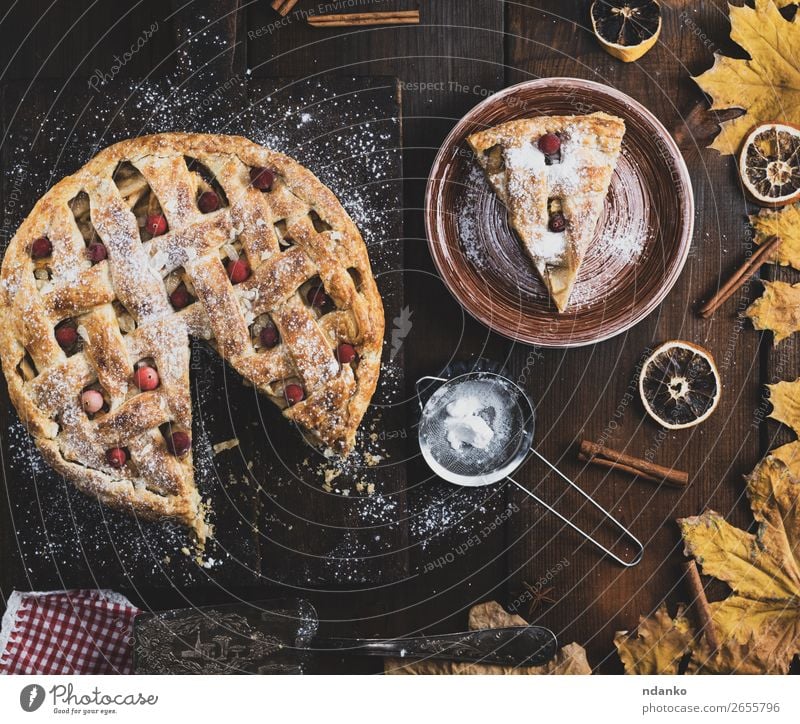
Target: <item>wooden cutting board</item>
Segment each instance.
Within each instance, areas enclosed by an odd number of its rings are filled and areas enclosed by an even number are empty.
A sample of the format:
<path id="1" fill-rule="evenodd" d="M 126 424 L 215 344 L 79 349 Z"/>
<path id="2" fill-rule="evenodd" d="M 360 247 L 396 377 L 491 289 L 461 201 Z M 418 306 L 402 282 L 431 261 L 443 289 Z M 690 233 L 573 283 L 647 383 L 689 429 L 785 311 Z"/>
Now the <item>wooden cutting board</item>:
<path id="1" fill-rule="evenodd" d="M 215 585 L 378 583 L 406 572 L 405 473 L 403 465 L 405 436 L 391 436 L 392 430 L 404 430 L 402 352 L 393 354 L 390 333 L 379 389 L 362 427 L 361 453 L 340 472 L 306 444 L 269 401 L 249 389 L 219 357 L 198 341 L 191 349 L 196 479 L 204 497 L 211 500 L 217 534 L 199 564 L 182 550 L 188 544 L 184 530 L 165 523 L 142 524 L 77 492 L 45 464 L 10 406 L 4 381 L 1 394 L 3 477 L 13 519 L 4 528 L 6 550 L 19 550 L 17 564 L 7 576 L 14 588 L 41 589 L 83 586 L 140 587 Z M 1 231 L 2 250 L 34 203 L 54 182 L 77 169 L 100 149 L 116 141 L 141 134 L 175 130 L 241 134 L 290 155 L 309 168 L 334 190 L 363 232 L 384 302 L 388 331 L 403 309 L 400 94 L 395 79 L 355 77 L 253 80 L 217 69 L 198 77 L 181 70 L 170 78 L 103 87 L 43 82 L 12 84 L 3 87 L 2 122 L 5 139 L 2 150 L 4 222 Z M 237 446 L 215 455 L 213 445 L 236 438 Z"/>

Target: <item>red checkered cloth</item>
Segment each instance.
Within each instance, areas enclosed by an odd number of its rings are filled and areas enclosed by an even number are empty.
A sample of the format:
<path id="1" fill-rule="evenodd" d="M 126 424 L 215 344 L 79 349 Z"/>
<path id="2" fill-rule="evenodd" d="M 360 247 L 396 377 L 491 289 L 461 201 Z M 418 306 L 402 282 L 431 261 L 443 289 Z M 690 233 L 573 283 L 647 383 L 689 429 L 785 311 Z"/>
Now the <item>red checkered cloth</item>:
<path id="1" fill-rule="evenodd" d="M 133 621 L 138 611 L 124 596 L 107 590 L 75 590 L 48 592 L 13 592 L 8 600 L 0 631 L 0 674 L 128 674 L 132 672 L 132 643 Z"/>

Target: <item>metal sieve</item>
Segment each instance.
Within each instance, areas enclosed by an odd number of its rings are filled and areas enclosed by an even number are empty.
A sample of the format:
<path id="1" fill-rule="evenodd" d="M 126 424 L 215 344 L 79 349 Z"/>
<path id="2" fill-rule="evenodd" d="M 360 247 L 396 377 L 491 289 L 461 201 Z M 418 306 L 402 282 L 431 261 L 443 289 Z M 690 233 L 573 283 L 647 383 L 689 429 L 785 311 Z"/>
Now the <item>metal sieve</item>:
<path id="1" fill-rule="evenodd" d="M 417 381 L 416 386 L 421 415 L 418 431 L 420 448 L 424 459 L 435 474 L 453 484 L 469 487 L 489 485 L 506 479 L 618 563 L 627 567 L 635 566 L 642 558 L 644 550 L 643 544 L 613 516 L 537 451 L 533 446 L 535 423 L 535 408 L 530 398 L 521 387 L 502 375 L 490 372 L 471 372 L 447 379 L 433 376 L 422 377 Z M 535 494 L 510 477 L 530 455 L 536 457 L 569 486 L 577 492 L 620 531 L 635 544 L 636 553 L 630 562 L 622 559 Z M 457 451 L 447 438 L 447 406 L 461 395 L 479 398 L 483 406 L 479 414 L 495 433 L 484 449 L 466 445 Z M 426 383 L 442 383 L 423 404 L 421 386 Z"/>

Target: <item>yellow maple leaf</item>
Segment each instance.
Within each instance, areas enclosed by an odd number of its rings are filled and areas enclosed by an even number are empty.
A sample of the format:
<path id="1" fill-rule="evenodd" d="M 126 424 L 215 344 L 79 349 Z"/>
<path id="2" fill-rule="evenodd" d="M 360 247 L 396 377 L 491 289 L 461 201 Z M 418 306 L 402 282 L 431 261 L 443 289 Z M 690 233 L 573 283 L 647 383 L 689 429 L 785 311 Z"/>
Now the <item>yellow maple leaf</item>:
<path id="1" fill-rule="evenodd" d="M 756 125 L 777 120 L 800 124 L 800 23 L 797 15 L 790 21 L 784 18 L 774 0 L 755 0 L 755 6 L 730 7 L 731 38 L 749 54 L 749 59 L 734 59 L 717 53 L 711 69 L 694 78 L 702 90 L 712 98 L 711 110 L 739 108 L 746 112 L 742 115 L 722 123 L 720 132 L 711 147 L 723 154 L 733 154 L 738 151 L 747 132 Z"/>
<path id="2" fill-rule="evenodd" d="M 683 615 L 683 610 L 679 609 L 674 620 L 669 614 L 665 604 L 662 604 L 650 617 L 640 617 L 639 624 L 633 636 L 626 631 L 617 632 L 614 638 L 614 642 L 627 674 L 651 675 L 656 674 L 676 674 L 681 661 L 692 645 L 694 634 L 690 623 Z"/>
<path id="3" fill-rule="evenodd" d="M 386 659 L 383 672 L 394 675 L 430 675 L 434 674 L 465 675 L 536 675 L 559 674 L 584 675 L 592 673 L 584 649 L 576 643 L 570 643 L 561 648 L 554 659 L 541 666 L 521 667 L 507 667 L 496 665 L 476 664 L 435 660 L 412 662 L 400 659 Z M 469 614 L 469 630 L 528 625 L 525 619 L 515 614 L 509 614 L 495 600 L 471 607 Z"/>
<path id="4" fill-rule="evenodd" d="M 701 515 L 679 520 L 687 555 L 694 556 L 704 573 L 727 583 L 733 592 L 727 599 L 710 604 L 713 624 L 721 645 L 719 651 L 711 652 L 706 642 L 694 650 L 690 670 L 723 673 L 786 673 L 794 656 L 800 652 L 800 487 L 800 480 L 795 476 L 800 458 L 800 442 L 795 441 L 767 456 L 747 478 L 747 491 L 754 517 L 759 526 L 755 534 L 747 532 L 728 524 L 720 514 L 709 510 Z M 791 421 L 793 428 L 800 427 L 799 408 L 793 400 L 784 408 L 782 389 L 777 396 L 773 390 L 774 417 Z"/>
<path id="5" fill-rule="evenodd" d="M 705 638 L 695 647 L 693 655 L 687 666 L 686 674 L 727 674 L 734 673 L 743 675 L 748 674 L 780 673 L 775 661 L 771 659 L 767 653 L 759 649 L 758 643 L 753 635 L 745 642 L 728 641 L 721 648 L 713 648 Z"/>
<path id="6" fill-rule="evenodd" d="M 800 378 L 793 381 L 782 381 L 767 386 L 770 392 L 770 400 L 773 408 L 769 416 L 791 428 L 794 432 L 800 435 Z M 772 453 L 774 457 L 780 451 L 785 451 L 777 456 L 784 461 L 786 453 L 783 446 Z"/>
<path id="7" fill-rule="evenodd" d="M 787 468 L 789 475 L 796 479 L 800 480 L 800 445 L 792 442 L 771 450 L 770 455 L 774 458 L 781 461 Z"/>
<path id="8" fill-rule="evenodd" d="M 764 209 L 749 218 L 754 230 L 754 242 L 760 245 L 772 236 L 780 236 L 781 242 L 771 256 L 769 261 L 800 270 L 800 203 L 790 205 L 778 210 Z"/>
<path id="9" fill-rule="evenodd" d="M 800 283 L 793 285 L 780 281 L 770 282 L 764 280 L 764 291 L 761 297 L 754 301 L 747 309 L 745 313 L 752 321 L 754 327 L 758 330 L 772 330 L 774 334 L 774 341 L 776 345 L 795 332 L 800 330 Z"/>

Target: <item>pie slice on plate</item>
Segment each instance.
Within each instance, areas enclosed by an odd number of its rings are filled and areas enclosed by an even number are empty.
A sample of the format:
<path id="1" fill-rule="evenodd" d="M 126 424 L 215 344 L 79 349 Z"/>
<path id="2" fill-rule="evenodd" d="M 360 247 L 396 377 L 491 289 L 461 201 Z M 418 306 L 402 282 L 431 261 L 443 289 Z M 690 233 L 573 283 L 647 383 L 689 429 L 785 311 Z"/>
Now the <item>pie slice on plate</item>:
<path id="1" fill-rule="evenodd" d="M 497 195 L 507 208 L 511 225 L 518 235 L 558 310 L 562 312 L 566 309 L 580 266 L 603 212 L 604 203 L 621 148 L 625 127 L 623 119 L 597 111 L 589 115 L 565 116 L 545 116 L 511 121 L 471 135 L 467 139 Z"/>
<path id="2" fill-rule="evenodd" d="M 377 383 L 384 325 L 383 310 L 361 234 L 331 191 L 294 160 L 239 137 L 175 133 L 130 139 L 104 150 L 79 171 L 59 182 L 39 200 L 8 246 L 0 275 L 0 355 L 12 402 L 49 464 L 86 494 L 147 519 L 172 519 L 192 528 L 202 543 L 209 531 L 194 480 L 192 460 L 189 337 L 203 338 L 240 374 L 281 408 L 285 417 L 321 444 L 347 454 Z"/>

